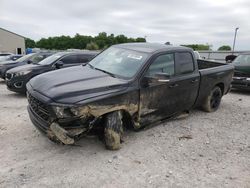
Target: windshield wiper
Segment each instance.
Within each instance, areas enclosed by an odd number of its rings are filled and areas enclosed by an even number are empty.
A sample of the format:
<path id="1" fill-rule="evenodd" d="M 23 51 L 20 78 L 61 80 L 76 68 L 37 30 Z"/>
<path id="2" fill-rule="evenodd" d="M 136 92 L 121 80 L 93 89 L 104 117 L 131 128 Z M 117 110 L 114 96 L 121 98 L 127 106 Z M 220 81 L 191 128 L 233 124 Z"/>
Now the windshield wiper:
<path id="1" fill-rule="evenodd" d="M 93 69 L 98 70 L 107 74 L 108 74 L 113 77 L 116 78 L 116 74 L 115 76 L 114 74 L 104 70 L 97 68 L 90 64 L 86 64 L 88 65 Z"/>
<path id="2" fill-rule="evenodd" d="M 95 67 L 89 63 L 87 63 L 87 65 L 88 65 L 93 69 L 95 69 Z M 86 64 L 83 64 L 82 67 L 84 65 L 85 67 Z"/>
<path id="3" fill-rule="evenodd" d="M 115 78 L 117 77 L 114 75 L 114 74 L 104 70 L 97 68 L 94 67 L 94 69 L 98 70 L 110 75 L 111 76 Z"/>

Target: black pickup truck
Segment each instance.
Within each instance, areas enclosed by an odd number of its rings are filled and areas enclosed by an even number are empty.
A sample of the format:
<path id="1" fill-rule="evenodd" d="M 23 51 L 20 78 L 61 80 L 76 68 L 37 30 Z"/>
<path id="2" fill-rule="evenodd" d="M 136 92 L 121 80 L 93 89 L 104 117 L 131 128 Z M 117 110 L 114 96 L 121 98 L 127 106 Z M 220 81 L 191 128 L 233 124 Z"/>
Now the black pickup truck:
<path id="1" fill-rule="evenodd" d="M 202 107 L 205 111 L 210 112 L 216 111 L 220 104 L 222 96 L 229 92 L 234 70 L 233 65 L 206 61 L 202 60 L 196 60 L 194 53 L 191 49 L 184 47 L 175 47 L 158 44 L 142 43 L 127 43 L 113 46 L 104 51 L 96 57 L 88 64 L 41 75 L 34 78 L 27 84 L 28 110 L 31 120 L 36 127 L 43 132 L 52 140 L 61 142 L 65 144 L 73 144 L 78 138 L 87 133 L 94 128 L 102 128 L 104 136 L 105 144 L 108 149 L 119 149 L 124 126 L 125 127 L 132 127 L 135 129 L 139 129 L 145 126 L 188 111 L 193 108 L 198 107 Z"/>

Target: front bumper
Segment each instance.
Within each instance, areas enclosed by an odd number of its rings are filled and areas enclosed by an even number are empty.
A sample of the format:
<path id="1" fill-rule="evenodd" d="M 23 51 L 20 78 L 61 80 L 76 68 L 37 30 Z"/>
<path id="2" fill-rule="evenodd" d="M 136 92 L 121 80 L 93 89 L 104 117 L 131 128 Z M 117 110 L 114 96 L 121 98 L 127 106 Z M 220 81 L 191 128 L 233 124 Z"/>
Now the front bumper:
<path id="1" fill-rule="evenodd" d="M 245 90 L 249 90 L 250 92 L 250 78 L 244 77 L 233 77 L 233 80 L 231 84 L 232 84 L 232 88 L 240 89 Z"/>
<path id="2" fill-rule="evenodd" d="M 58 124 L 59 123 L 54 122 L 50 124 L 41 118 L 34 112 L 30 106 L 28 106 L 28 111 L 31 121 L 39 131 L 47 135 L 48 137 L 49 138 L 54 141 L 59 141 L 65 144 L 69 145 L 74 144 L 75 141 L 75 137 L 80 135 L 83 133 L 87 132 L 88 129 L 86 128 L 80 128 L 66 129 Z"/>

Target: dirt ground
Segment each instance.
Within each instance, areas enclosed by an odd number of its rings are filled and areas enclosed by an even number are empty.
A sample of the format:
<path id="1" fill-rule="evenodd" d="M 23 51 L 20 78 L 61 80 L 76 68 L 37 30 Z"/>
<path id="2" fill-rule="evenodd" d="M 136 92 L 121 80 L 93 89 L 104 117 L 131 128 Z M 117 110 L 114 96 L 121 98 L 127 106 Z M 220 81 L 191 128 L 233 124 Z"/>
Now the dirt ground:
<path id="1" fill-rule="evenodd" d="M 105 149 L 103 143 L 96 137 L 84 138 L 79 142 L 80 146 L 64 146 L 53 143 L 39 133 L 29 120 L 26 108 L 27 104 L 26 97 L 8 91 L 2 80 L 0 83 L 0 187 L 126 187 L 219 187 L 246 188 L 250 186 L 250 92 L 232 92 L 223 98 L 221 107 L 216 113 L 207 113 L 196 110 L 192 111 L 189 117 L 181 120 L 172 120 L 139 132 L 126 132 L 121 151 L 109 151 Z"/>

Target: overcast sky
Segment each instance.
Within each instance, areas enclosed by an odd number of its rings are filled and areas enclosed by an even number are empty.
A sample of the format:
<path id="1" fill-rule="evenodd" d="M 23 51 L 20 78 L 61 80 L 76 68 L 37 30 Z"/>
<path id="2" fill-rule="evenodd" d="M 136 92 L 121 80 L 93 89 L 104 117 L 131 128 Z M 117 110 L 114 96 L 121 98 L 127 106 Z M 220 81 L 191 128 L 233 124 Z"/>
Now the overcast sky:
<path id="1" fill-rule="evenodd" d="M 213 49 L 217 49 L 221 45 L 232 45 L 235 27 L 239 27 L 235 50 L 250 50 L 250 0 L 149 0 L 88 0 L 90 1 L 79 0 L 0 0 L 0 27 L 7 29 L 29 38 L 37 40 L 43 37 L 65 35 L 73 36 L 77 33 L 85 35 L 96 35 L 100 32 L 104 31 L 108 33 L 121 34 L 131 37 L 147 37 L 147 41 L 163 43 L 169 41 L 175 45 L 195 43 L 207 43 L 213 45 Z"/>

